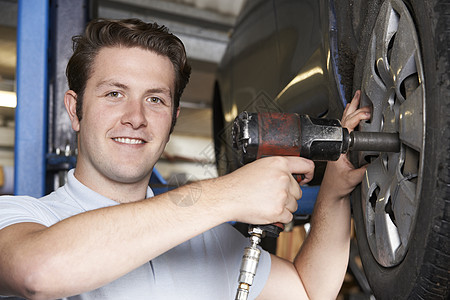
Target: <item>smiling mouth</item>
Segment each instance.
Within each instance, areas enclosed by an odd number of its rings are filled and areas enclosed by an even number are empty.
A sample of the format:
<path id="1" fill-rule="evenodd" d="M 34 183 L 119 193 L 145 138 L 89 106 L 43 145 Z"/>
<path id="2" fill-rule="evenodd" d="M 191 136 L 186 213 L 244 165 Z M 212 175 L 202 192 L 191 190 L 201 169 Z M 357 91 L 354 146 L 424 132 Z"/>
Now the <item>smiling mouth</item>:
<path id="1" fill-rule="evenodd" d="M 133 145 L 140 144 L 144 144 L 145 142 L 144 140 L 131 138 L 117 137 L 119 138 L 113 138 L 114 141 L 125 144 L 129 144 Z"/>

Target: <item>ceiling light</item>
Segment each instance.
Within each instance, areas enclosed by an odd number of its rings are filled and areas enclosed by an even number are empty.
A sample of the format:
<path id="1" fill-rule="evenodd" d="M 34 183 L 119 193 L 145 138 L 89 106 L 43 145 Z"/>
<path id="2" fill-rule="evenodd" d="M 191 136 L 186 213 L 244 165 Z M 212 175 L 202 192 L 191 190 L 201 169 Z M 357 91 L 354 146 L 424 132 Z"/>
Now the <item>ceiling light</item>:
<path id="1" fill-rule="evenodd" d="M 0 91 L 0 107 L 6 107 L 15 108 L 17 105 L 17 99 L 16 94 L 15 92 L 5 91 Z"/>

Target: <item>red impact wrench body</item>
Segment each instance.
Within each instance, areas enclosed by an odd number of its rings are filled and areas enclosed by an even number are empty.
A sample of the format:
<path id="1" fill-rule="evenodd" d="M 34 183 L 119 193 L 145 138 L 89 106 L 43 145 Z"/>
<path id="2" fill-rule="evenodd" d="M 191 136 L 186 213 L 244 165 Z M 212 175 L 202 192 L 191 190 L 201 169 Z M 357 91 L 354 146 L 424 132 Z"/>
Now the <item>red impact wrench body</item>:
<path id="1" fill-rule="evenodd" d="M 340 121 L 335 119 L 319 119 L 293 113 L 278 113 L 274 112 L 262 113 L 249 113 L 244 111 L 235 119 L 232 130 L 233 146 L 239 155 L 241 163 L 245 164 L 266 156 L 298 156 L 317 161 L 334 161 L 349 150 L 359 151 L 400 152 L 400 143 L 398 133 L 378 132 L 350 132 L 341 126 Z M 284 225 L 280 223 L 263 225 L 250 225 L 249 230 L 251 245 L 245 248 L 240 269 L 239 284 L 235 300 L 243 300 L 247 299 L 250 287 L 253 283 L 261 251 L 256 247 L 264 236 L 278 237 L 279 233 L 284 230 Z M 302 175 L 294 175 L 300 183 Z"/>

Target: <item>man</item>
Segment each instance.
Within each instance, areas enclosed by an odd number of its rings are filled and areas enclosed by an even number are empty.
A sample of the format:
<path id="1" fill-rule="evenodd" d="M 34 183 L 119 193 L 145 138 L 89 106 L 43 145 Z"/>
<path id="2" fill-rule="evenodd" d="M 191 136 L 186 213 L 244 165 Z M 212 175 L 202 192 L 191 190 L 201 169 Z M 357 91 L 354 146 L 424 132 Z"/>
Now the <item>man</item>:
<path id="1" fill-rule="evenodd" d="M 74 54 L 68 63 L 67 74 L 70 90 L 66 92 L 64 100 L 73 128 L 78 134 L 78 155 L 76 169 L 69 171 L 67 185 L 41 199 L 22 197 L 3 197 L 0 201 L 0 295 L 37 299 L 71 298 L 75 299 L 232 299 L 235 295 L 240 262 L 247 240 L 225 222 L 232 221 L 259 224 L 290 221 L 297 207 L 296 200 L 301 197 L 300 187 L 291 174 L 305 174 L 304 184 L 311 179 L 314 166 L 311 161 L 296 157 L 273 157 L 261 159 L 225 176 L 196 183 L 201 192 L 191 206 L 177 206 L 178 200 L 189 195 L 191 186 L 187 185 L 155 197 L 147 184 L 153 167 L 162 153 L 179 112 L 179 100 L 190 73 L 182 43 L 164 28 L 136 20 L 111 21 L 97 20 L 89 23 L 84 36 L 75 38 Z M 361 181 L 364 169 L 354 170 L 344 156 L 339 161 L 329 164 L 315 209 L 311 231 L 294 264 L 263 252 L 250 299 L 324 299 L 335 298 L 342 283 L 348 259 L 350 226 L 349 192 Z M 359 99 L 357 95 L 344 114 L 343 123 L 352 130 L 361 120 L 369 117 L 367 109 L 357 109 Z"/>

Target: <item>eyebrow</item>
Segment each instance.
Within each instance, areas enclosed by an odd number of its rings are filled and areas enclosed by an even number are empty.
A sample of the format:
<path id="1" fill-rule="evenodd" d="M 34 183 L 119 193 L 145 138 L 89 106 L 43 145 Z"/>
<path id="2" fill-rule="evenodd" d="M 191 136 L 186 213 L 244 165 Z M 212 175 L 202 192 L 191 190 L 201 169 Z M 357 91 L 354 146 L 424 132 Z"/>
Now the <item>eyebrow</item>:
<path id="1" fill-rule="evenodd" d="M 107 80 L 103 80 L 105 81 L 101 81 L 95 86 L 95 90 L 98 90 L 104 87 L 117 87 L 126 90 L 130 89 L 129 88 L 127 85 L 119 82 Z"/>
<path id="2" fill-rule="evenodd" d="M 168 95 L 172 101 L 172 94 L 171 90 L 167 88 L 157 87 L 155 88 L 151 88 L 146 90 L 146 93 L 160 93 Z"/>
<path id="3" fill-rule="evenodd" d="M 128 90 L 131 88 L 127 85 L 116 81 L 106 80 L 105 80 L 100 82 L 96 85 L 95 89 L 98 90 L 105 86 L 108 87 L 116 87 L 124 90 Z M 173 97 L 172 92 L 169 88 L 161 87 L 153 87 L 155 88 L 150 88 L 146 90 L 146 93 L 160 93 L 168 95 L 171 100 Z"/>

